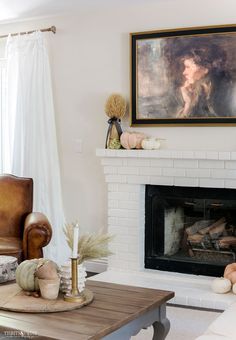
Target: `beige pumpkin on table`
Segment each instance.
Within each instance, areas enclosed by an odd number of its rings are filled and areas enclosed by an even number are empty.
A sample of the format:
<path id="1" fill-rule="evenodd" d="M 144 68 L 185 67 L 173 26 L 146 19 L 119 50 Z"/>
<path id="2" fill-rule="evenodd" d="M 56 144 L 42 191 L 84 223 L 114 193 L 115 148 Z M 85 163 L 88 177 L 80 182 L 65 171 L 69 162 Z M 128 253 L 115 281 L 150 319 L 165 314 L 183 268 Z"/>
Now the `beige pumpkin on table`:
<path id="1" fill-rule="evenodd" d="M 37 267 L 37 269 L 35 275 L 39 279 L 43 279 L 48 280 L 57 279 L 58 277 L 59 268 L 56 263 L 50 260 L 49 260 L 47 261 L 46 261 Z"/>
<path id="2" fill-rule="evenodd" d="M 34 259 L 30 260 L 26 260 L 21 263 L 17 268 L 16 273 L 16 281 L 19 286 L 24 290 L 30 292 L 39 291 L 38 280 L 35 276 L 35 274 L 37 267 L 39 263 L 39 259 Z"/>
<path id="3" fill-rule="evenodd" d="M 19 286 L 24 290 L 30 292 L 34 292 L 39 291 L 38 279 L 54 279 L 58 277 L 57 271 L 59 270 L 58 266 L 53 261 L 43 258 L 38 259 L 24 260 L 17 268 L 16 271 L 16 281 Z"/>

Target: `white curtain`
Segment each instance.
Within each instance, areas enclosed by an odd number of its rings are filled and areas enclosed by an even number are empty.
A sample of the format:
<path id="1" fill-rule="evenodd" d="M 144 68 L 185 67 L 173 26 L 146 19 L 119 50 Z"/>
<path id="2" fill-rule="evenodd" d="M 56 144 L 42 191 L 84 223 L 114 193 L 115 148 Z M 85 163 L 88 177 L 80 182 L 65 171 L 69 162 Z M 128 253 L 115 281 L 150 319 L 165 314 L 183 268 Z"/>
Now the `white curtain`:
<path id="1" fill-rule="evenodd" d="M 48 217 L 53 229 L 53 236 L 51 242 L 44 250 L 44 257 L 49 258 L 59 263 L 65 262 L 69 255 L 69 250 L 66 244 L 64 235 L 62 230 L 64 226 L 65 220 L 63 210 L 57 142 L 53 102 L 50 73 L 50 68 L 44 33 L 40 32 L 36 32 L 32 34 L 22 35 L 8 38 L 6 49 L 6 58 L 7 62 L 6 71 L 6 80 L 7 98 L 6 105 L 5 134 L 6 141 L 10 146 L 10 153 L 9 157 L 5 159 L 5 166 L 4 171 L 19 176 L 32 177 L 34 182 L 34 211 L 39 211 L 44 213 Z"/>
<path id="2" fill-rule="evenodd" d="M 0 59 L 0 173 L 4 172 L 3 169 L 3 164 L 8 165 L 9 163 L 9 154 L 10 156 L 9 147 L 9 140 L 7 143 L 8 137 L 7 138 L 9 129 L 7 128 L 6 119 L 6 66 L 6 60 L 4 59 Z"/>

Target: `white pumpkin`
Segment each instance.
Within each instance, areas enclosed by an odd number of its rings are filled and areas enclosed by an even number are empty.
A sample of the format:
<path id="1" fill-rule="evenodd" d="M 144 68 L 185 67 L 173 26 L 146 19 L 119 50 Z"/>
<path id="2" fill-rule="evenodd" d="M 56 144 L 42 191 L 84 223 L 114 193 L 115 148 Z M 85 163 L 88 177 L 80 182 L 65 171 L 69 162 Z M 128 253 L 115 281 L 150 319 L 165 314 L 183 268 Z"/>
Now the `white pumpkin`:
<path id="1" fill-rule="evenodd" d="M 234 283 L 232 287 L 232 291 L 235 295 L 236 293 L 236 283 Z"/>
<path id="2" fill-rule="evenodd" d="M 211 286 L 213 291 L 216 293 L 222 294 L 225 293 L 229 292 L 231 289 L 231 281 L 229 279 L 222 277 L 218 278 L 215 278 L 213 281 Z"/>
<path id="3" fill-rule="evenodd" d="M 147 138 L 143 139 L 141 144 L 143 149 L 147 150 L 158 149 L 160 148 L 161 143 L 159 139 L 157 138 Z"/>

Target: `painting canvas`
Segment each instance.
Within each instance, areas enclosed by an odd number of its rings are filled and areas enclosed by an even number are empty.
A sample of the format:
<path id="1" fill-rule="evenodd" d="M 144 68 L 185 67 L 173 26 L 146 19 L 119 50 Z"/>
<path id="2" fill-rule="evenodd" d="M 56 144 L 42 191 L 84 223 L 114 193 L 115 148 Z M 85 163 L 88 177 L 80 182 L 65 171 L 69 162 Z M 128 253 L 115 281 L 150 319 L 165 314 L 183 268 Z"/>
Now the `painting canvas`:
<path id="1" fill-rule="evenodd" d="M 198 125 L 209 124 L 236 124 L 236 26 L 223 26 L 172 30 L 138 33 L 131 33 L 131 125 L 175 124 L 188 125 L 194 124 Z"/>

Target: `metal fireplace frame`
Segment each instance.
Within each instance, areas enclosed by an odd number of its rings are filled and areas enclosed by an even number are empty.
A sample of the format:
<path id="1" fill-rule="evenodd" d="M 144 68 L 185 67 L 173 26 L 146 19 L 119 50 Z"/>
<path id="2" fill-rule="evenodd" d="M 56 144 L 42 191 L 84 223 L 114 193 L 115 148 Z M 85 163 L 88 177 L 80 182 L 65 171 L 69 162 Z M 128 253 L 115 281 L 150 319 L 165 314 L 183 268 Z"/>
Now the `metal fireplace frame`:
<path id="1" fill-rule="evenodd" d="M 213 264 L 191 259 L 191 257 L 183 259 L 176 259 L 162 254 L 164 251 L 164 208 L 163 206 L 164 198 L 168 197 L 173 198 L 186 197 L 193 200 L 196 199 L 211 200 L 217 202 L 224 200 L 235 200 L 235 214 L 236 212 L 236 189 L 216 188 L 190 187 L 151 185 L 146 185 L 145 202 L 145 268 L 191 274 L 213 276 L 222 276 L 224 271 L 225 265 L 223 264 Z M 156 228 L 157 225 L 161 227 Z"/>

